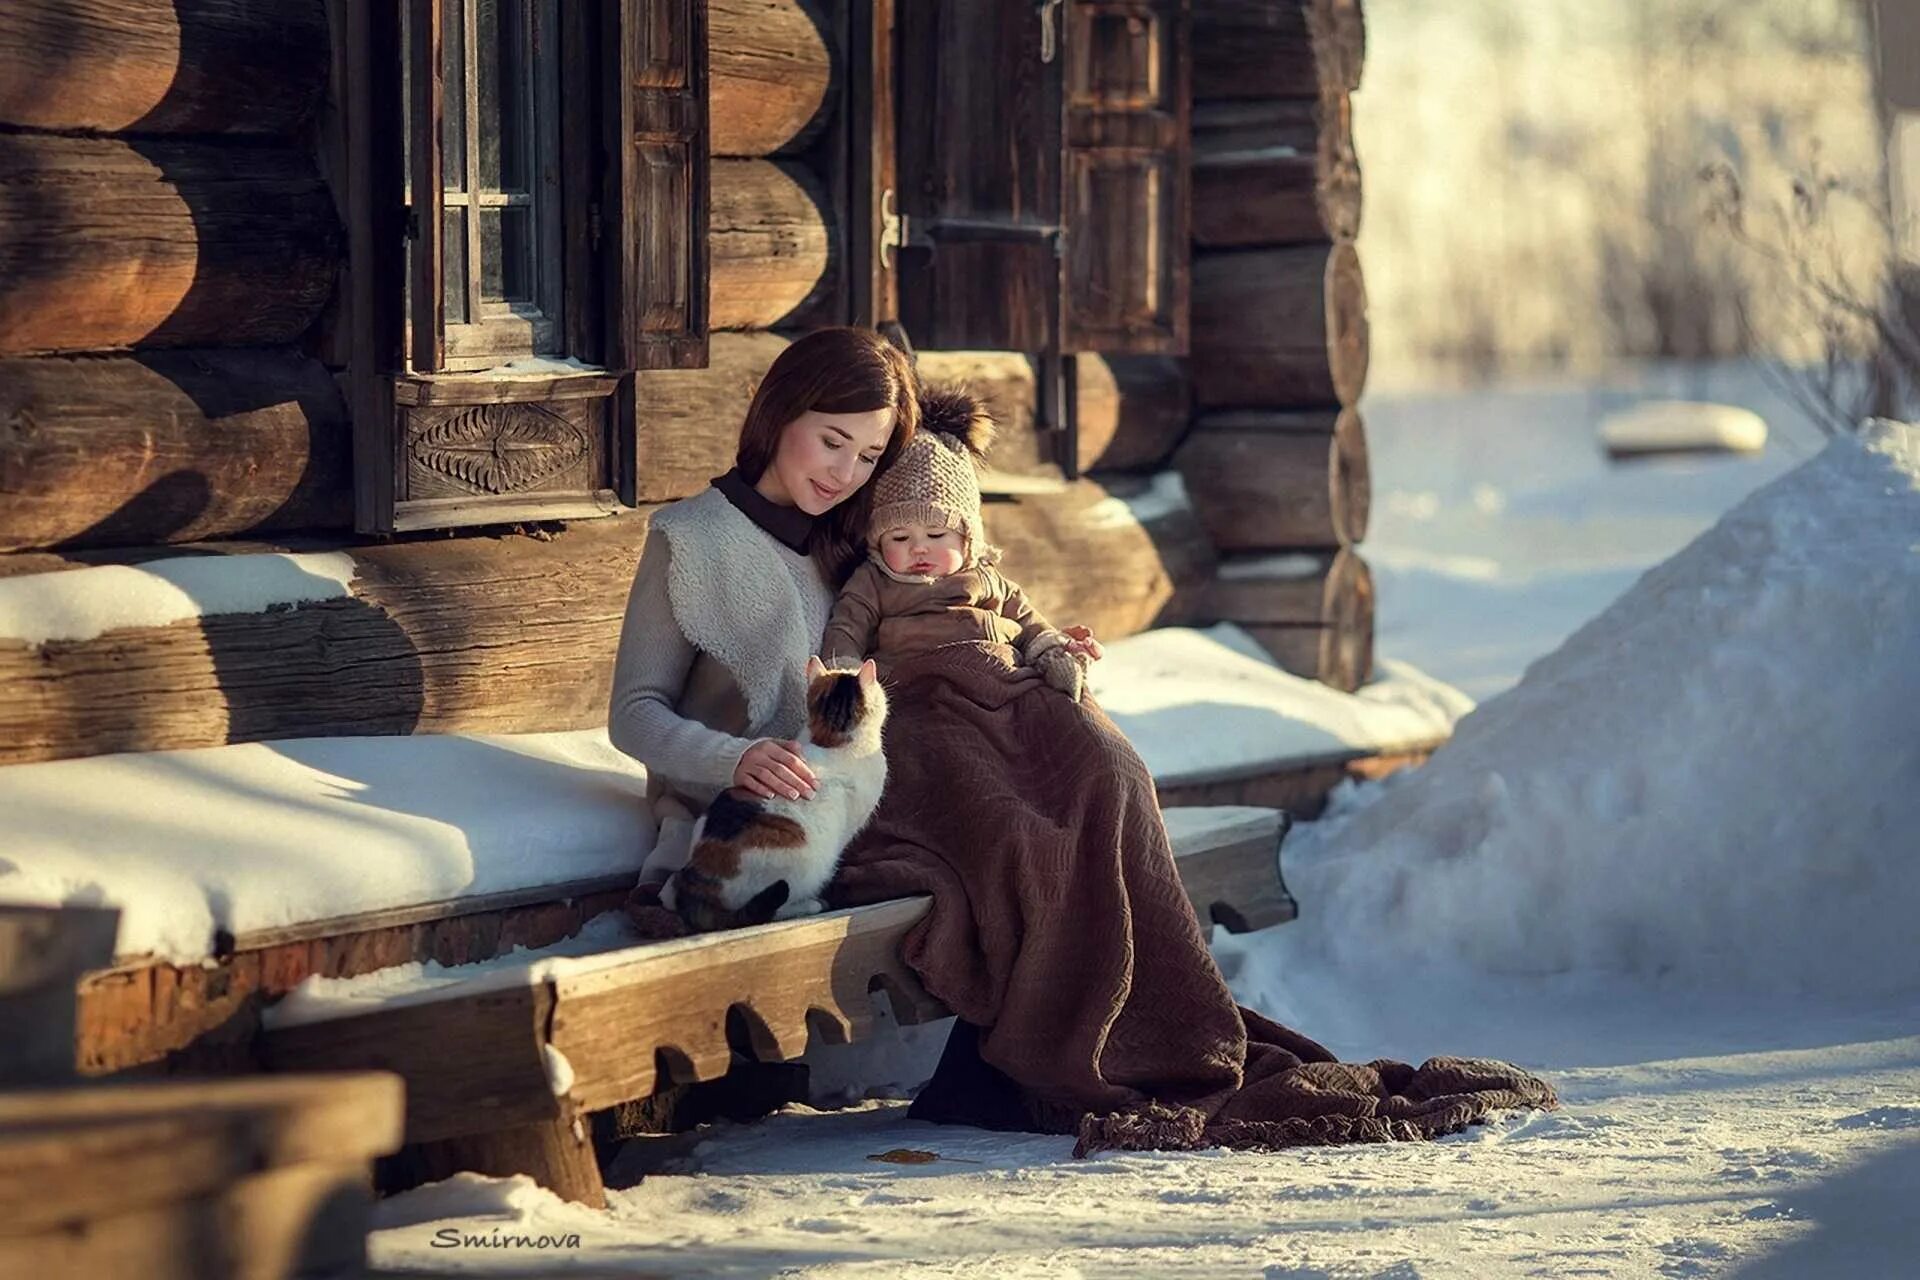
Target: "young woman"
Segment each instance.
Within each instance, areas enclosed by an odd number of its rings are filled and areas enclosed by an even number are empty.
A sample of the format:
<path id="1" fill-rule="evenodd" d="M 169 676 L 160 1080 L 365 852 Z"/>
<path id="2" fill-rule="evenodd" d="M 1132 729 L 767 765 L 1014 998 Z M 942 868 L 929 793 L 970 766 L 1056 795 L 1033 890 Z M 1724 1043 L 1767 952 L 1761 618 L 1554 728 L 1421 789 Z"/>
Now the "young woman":
<path id="1" fill-rule="evenodd" d="M 641 884 L 661 883 L 686 860 L 693 821 L 715 794 L 732 785 L 762 796 L 805 794 L 813 781 L 792 740 L 805 724 L 803 664 L 819 643 L 837 583 L 864 556 L 867 482 L 890 463 L 914 431 L 918 418 L 916 381 L 907 354 L 870 329 L 832 328 L 811 333 L 788 346 L 770 366 L 746 411 L 734 467 L 703 492 L 655 512 L 629 597 L 615 667 L 607 726 L 612 744 L 647 766 L 649 799 L 660 822 L 660 835 L 642 871 Z"/>
<path id="2" fill-rule="evenodd" d="M 1279 1146 L 1424 1137 L 1453 1131 L 1502 1107 L 1555 1105 L 1552 1086 L 1502 1062 L 1438 1057 L 1422 1065 L 1342 1063 L 1315 1042 L 1237 1005 L 1213 960 L 1175 867 L 1150 774 L 1089 694 L 1078 702 L 1049 687 L 1005 645 L 947 644 L 895 666 L 889 675 L 888 786 L 870 825 L 849 847 L 829 898 L 836 907 L 930 892 L 933 907 L 902 941 L 902 955 L 930 991 L 960 1017 L 939 1068 L 909 1112 L 920 1119 L 1079 1134 L 1079 1152 L 1105 1147 Z M 889 465 L 916 430 L 920 392 L 906 355 L 872 332 L 833 328 L 796 341 L 773 363 L 747 414 L 735 468 L 705 492 L 656 513 L 635 580 L 617 657 L 608 731 L 615 745 L 646 764 L 661 831 L 638 894 L 685 862 L 692 819 L 722 787 L 798 798 L 813 782 L 791 739 L 805 721 L 803 662 L 821 646 L 833 593 L 866 555 L 870 479 Z"/>

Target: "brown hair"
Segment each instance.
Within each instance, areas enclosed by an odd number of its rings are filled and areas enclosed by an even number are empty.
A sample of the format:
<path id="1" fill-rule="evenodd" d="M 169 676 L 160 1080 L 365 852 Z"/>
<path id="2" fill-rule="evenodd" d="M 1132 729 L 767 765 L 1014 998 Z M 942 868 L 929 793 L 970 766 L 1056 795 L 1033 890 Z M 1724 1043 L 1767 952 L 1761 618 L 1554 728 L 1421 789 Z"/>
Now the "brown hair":
<path id="1" fill-rule="evenodd" d="M 783 430 L 805 412 L 848 413 L 869 412 L 890 406 L 895 410 L 892 431 L 872 476 L 879 476 L 890 466 L 919 424 L 917 381 L 908 355 L 874 330 L 858 327 L 831 327 L 810 332 L 787 346 L 770 366 L 751 400 L 740 435 L 735 465 L 747 483 L 756 483 L 772 462 Z M 815 521 L 810 550 L 829 584 L 837 588 L 865 557 L 866 526 L 870 508 L 871 476 L 868 484 Z"/>

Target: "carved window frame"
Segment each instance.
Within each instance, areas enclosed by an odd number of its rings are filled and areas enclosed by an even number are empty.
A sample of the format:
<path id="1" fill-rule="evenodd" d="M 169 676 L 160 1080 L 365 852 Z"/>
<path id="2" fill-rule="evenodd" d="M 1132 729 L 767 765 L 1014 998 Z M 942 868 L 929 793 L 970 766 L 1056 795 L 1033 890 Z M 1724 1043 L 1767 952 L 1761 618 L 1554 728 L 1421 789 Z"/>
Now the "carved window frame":
<path id="1" fill-rule="evenodd" d="M 706 364 L 708 191 L 705 0 L 526 0 L 549 5 L 557 104 L 556 212 L 546 226 L 559 243 L 558 277 L 545 300 L 556 348 L 531 362 L 482 346 L 443 322 L 439 261 L 441 206 L 439 132 L 402 137 L 403 95 L 411 88 L 416 121 L 442 119 L 444 86 L 436 75 L 406 77 L 401 4 L 414 31 L 433 32 L 445 15 L 439 0 L 332 0 L 342 29 L 341 125 L 346 160 L 340 183 L 348 226 L 349 391 L 354 411 L 355 529 L 371 533 L 612 514 L 635 505 L 634 371 L 641 369 L 702 367 Z M 440 68 L 439 51 L 421 49 L 414 67 Z"/>

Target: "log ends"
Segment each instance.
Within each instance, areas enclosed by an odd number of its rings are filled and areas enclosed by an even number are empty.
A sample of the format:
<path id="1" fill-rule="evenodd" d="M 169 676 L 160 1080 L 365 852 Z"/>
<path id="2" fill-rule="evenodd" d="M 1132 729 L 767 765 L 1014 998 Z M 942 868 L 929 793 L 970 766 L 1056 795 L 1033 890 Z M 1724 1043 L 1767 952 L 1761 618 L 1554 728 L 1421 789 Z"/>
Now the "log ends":
<path id="1" fill-rule="evenodd" d="M 322 98 L 329 70 L 329 30 L 323 0 L 11 0 L 0 8 L 0 127 L 161 135 L 292 135 L 311 118 Z"/>
<path id="2" fill-rule="evenodd" d="M 343 253 L 342 233 L 330 195 L 308 150 L 294 146 L 16 134 L 0 136 L 0 256 L 0 356 L 151 347 L 277 345 L 297 339 L 318 317 L 334 286 Z"/>
<path id="3" fill-rule="evenodd" d="M 1353 144 L 1350 99 L 1344 94 L 1320 100 L 1206 103 L 1194 109 L 1193 242 L 1199 248 L 1234 248 L 1354 239 L 1361 226 L 1361 172 Z"/>
<path id="4" fill-rule="evenodd" d="M 1363 424 L 1357 409 L 1311 411 L 1238 411 L 1202 415 L 1174 458 L 1204 527 L 1222 552 L 1339 547 L 1363 540 L 1370 508 L 1370 465 Z"/>
<path id="5" fill-rule="evenodd" d="M 1220 563 L 1208 599 L 1208 616 L 1236 623 L 1254 637 L 1285 670 L 1351 693 L 1372 678 L 1375 596 L 1373 577 L 1362 559 L 1347 547 L 1325 554 L 1287 553 L 1227 558 Z"/>
<path id="6" fill-rule="evenodd" d="M 1361 0 L 1195 0 L 1192 22 L 1194 100 L 1249 98 L 1312 98 L 1359 88 L 1365 53 L 1365 31 Z"/>
<path id="7" fill-rule="evenodd" d="M 1358 256 L 1351 242 L 1195 254 L 1194 264 L 1191 367 L 1196 400 L 1202 408 L 1247 407 L 1310 407 L 1356 403 L 1364 386 L 1368 361 L 1367 298 Z"/>
<path id="8" fill-rule="evenodd" d="M 270 531 L 343 527 L 351 523 L 350 420 L 338 382 L 318 361 L 287 349 L 235 350 L 199 349 L 107 357 L 0 360 L 0 550 L 180 542 Z"/>

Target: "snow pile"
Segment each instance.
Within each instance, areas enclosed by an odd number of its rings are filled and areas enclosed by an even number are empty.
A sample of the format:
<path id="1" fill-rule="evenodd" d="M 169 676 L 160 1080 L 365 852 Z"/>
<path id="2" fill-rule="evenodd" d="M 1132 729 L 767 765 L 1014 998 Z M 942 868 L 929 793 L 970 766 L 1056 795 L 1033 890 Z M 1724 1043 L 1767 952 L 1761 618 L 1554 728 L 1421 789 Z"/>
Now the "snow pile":
<path id="1" fill-rule="evenodd" d="M 1113 643 L 1090 671 L 1090 683 L 1101 705 L 1134 745 L 1156 780 L 1164 785 L 1245 776 L 1283 765 L 1346 759 L 1365 753 L 1427 748 L 1447 738 L 1455 721 L 1473 707 L 1469 698 L 1405 664 L 1382 661 L 1376 679 L 1352 695 L 1284 671 L 1245 631 L 1228 623 L 1203 630 L 1167 627 Z"/>
<path id="2" fill-rule="evenodd" d="M 237 934 L 363 912 L 638 870 L 654 836 L 642 768 L 608 743 L 603 730 L 543 734 L 305 739 L 17 765 L 0 769 L 0 901 L 120 906 L 119 955 L 146 953 L 186 963 L 212 955 L 216 928 Z"/>
<path id="3" fill-rule="evenodd" d="M 1725 451 L 1757 453 L 1764 449 L 1768 434 L 1765 420 L 1752 410 L 1732 405 L 1670 400 L 1646 402 L 1602 419 L 1598 435 L 1607 452 L 1617 455 L 1676 452 L 1706 452 Z"/>
<path id="4" fill-rule="evenodd" d="M 1427 766 L 1373 788 L 1372 803 L 1294 834 L 1284 865 L 1304 912 L 1284 950 L 1312 946 L 1344 971 L 1432 972 L 1441 965 L 1502 974 L 1627 973 L 1757 994 L 1797 990 L 1874 995 L 1920 989 L 1920 950 L 1912 940 L 1920 903 L 1920 512 L 1920 428 L 1878 423 L 1863 440 L 1837 439 L 1817 458 L 1754 494 L 1527 671 L 1521 684 L 1470 714 Z"/>

